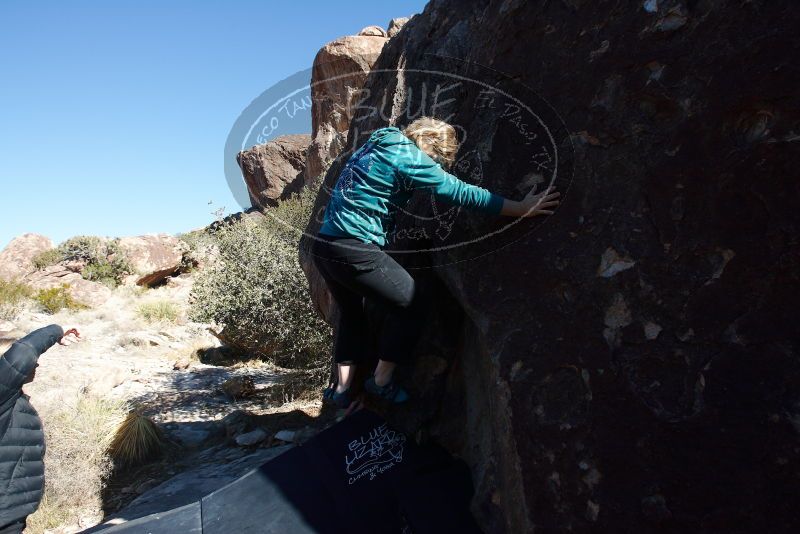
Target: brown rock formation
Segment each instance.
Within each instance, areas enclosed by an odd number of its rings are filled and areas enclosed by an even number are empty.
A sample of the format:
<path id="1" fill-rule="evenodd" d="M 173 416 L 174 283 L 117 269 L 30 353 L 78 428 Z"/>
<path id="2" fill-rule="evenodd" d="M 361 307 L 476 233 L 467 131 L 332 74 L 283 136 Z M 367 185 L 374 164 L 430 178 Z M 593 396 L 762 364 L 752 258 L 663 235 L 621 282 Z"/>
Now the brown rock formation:
<path id="1" fill-rule="evenodd" d="M 392 18 L 386 31 L 388 38 L 394 37 L 410 19 L 408 17 Z"/>
<path id="2" fill-rule="evenodd" d="M 796 163 L 800 157 L 800 72 L 791 66 L 800 49 L 797 31 L 800 14 L 789 2 L 751 2 L 731 8 L 721 1 L 576 2 L 442 1 L 433 2 L 386 45 L 366 86 L 372 92 L 364 103 L 385 112 L 351 125 L 352 146 L 389 119 L 407 123 L 404 109 L 418 97 L 431 76 L 415 76 L 411 69 L 447 70 L 473 76 L 479 69 L 429 55 L 467 58 L 508 74 L 483 75 L 489 86 L 525 94 L 529 86 L 560 113 L 570 136 L 556 136 L 552 143 L 567 157 L 574 142 L 574 179 L 559 173 L 554 183 L 567 193 L 557 214 L 545 221 L 528 219 L 493 237 L 467 246 L 442 248 L 499 231 L 508 221 L 462 211 L 447 211 L 420 197 L 409 209 L 450 225 L 451 232 L 426 232 L 426 222 L 405 217 L 398 228 L 425 240 L 398 239 L 396 248 L 429 250 L 413 259 L 435 267 L 414 273 L 427 282 L 432 296 L 430 329 L 422 341 L 414 372 L 405 378 L 417 401 L 390 414 L 395 422 L 445 445 L 470 462 L 476 489 L 474 512 L 487 532 L 789 532 L 798 530 L 800 371 L 796 302 L 800 301 L 799 198 Z M 424 109 L 463 127 L 462 157 L 478 153 L 480 166 L 457 167 L 455 173 L 514 199 L 552 170 L 531 163 L 543 136 L 525 141 L 517 116 L 485 100 L 487 87 L 464 82 L 451 91 L 457 97 L 434 111 L 429 100 Z M 334 185 L 343 157 L 326 173 L 325 185 Z M 560 133 L 558 121 L 548 117 L 553 132 Z M 317 209 L 328 201 L 323 187 Z M 378 69 L 406 68 L 400 75 Z"/>
<path id="3" fill-rule="evenodd" d="M 185 246 L 182 241 L 172 235 L 164 234 L 126 237 L 119 238 L 119 246 L 138 273 L 137 284 L 143 286 L 152 286 L 162 282 L 165 278 L 179 273 L 183 254 L 185 250 Z"/>
<path id="4" fill-rule="evenodd" d="M 306 155 L 311 139 L 308 134 L 281 136 L 264 144 L 239 152 L 237 160 L 247 185 L 252 206 L 262 209 L 276 204 L 279 199 L 284 199 L 304 186 L 304 174 Z"/>
<path id="5" fill-rule="evenodd" d="M 37 255 L 45 251 L 53 248 L 53 242 L 48 238 L 39 234 L 27 233 L 13 239 L 0 253 L 0 279 L 10 280 L 22 278 L 27 274 L 35 270 L 32 261 Z"/>
<path id="6" fill-rule="evenodd" d="M 386 42 L 385 32 L 378 26 L 370 26 L 361 31 L 360 35 L 342 37 L 324 46 L 315 57 L 312 72 L 312 142 L 307 151 L 306 181 L 310 182 L 319 177 L 346 145 L 348 132 L 354 109 L 368 74 Z M 326 320 L 330 320 L 333 312 L 330 295 L 314 265 L 310 262 L 307 254 L 300 254 L 301 264 L 309 280 L 310 289 L 315 303 Z M 384 33 L 379 36 L 374 28 Z"/>
<path id="7" fill-rule="evenodd" d="M 344 147 L 347 139 L 347 134 L 355 105 L 368 74 L 388 39 L 384 36 L 364 35 L 342 37 L 326 44 L 317 54 L 313 63 L 311 88 L 312 102 L 312 142 L 309 148 L 306 171 L 306 180 L 311 180 L 319 176 Z"/>
<path id="8" fill-rule="evenodd" d="M 100 305 L 110 298 L 112 291 L 104 284 L 83 279 L 79 274 L 62 265 L 53 265 L 40 270 L 29 273 L 21 280 L 34 289 L 49 289 L 67 284 L 69 293 L 77 302 L 91 307 L 95 307 Z"/>
<path id="9" fill-rule="evenodd" d="M 375 25 L 371 25 L 364 28 L 358 33 L 358 36 L 367 36 L 380 37 L 384 38 L 387 37 L 387 33 L 384 29 L 379 26 Z"/>

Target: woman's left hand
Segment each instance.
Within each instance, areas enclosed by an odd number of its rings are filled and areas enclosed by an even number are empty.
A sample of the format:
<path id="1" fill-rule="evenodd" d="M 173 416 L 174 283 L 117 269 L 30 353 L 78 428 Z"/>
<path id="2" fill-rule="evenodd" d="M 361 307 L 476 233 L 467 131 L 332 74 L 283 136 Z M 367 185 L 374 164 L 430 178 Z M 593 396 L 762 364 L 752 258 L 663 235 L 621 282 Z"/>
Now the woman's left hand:
<path id="1" fill-rule="evenodd" d="M 555 191 L 555 187 L 551 186 L 539 193 L 535 193 L 535 189 L 531 190 L 522 201 L 525 211 L 521 216 L 526 217 L 531 217 L 539 215 L 550 215 L 554 213 L 553 208 L 559 205 L 559 201 L 560 193 Z"/>

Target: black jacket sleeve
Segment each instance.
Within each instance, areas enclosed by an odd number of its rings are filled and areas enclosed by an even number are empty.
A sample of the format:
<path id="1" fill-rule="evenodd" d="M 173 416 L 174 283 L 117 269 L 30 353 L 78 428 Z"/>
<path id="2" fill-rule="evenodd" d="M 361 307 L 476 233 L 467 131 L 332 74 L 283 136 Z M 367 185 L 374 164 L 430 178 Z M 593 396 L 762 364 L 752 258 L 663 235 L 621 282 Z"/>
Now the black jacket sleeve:
<path id="1" fill-rule="evenodd" d="M 15 342 L 0 359 L 0 404 L 4 402 L 17 393 L 30 373 L 35 367 L 39 356 L 60 340 L 63 335 L 63 329 L 58 325 L 54 324 L 36 330 Z"/>

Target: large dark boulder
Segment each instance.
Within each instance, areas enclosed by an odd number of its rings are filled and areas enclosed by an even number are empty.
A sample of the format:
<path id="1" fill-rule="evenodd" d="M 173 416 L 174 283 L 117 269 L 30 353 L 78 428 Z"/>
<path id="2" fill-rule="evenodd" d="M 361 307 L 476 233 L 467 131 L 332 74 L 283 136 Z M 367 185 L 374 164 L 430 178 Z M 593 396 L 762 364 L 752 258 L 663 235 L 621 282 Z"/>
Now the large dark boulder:
<path id="1" fill-rule="evenodd" d="M 470 463 L 476 488 L 473 511 L 488 532 L 780 532 L 797 531 L 800 502 L 800 368 L 796 312 L 800 294 L 800 253 L 798 249 L 800 132 L 799 11 L 790 2 L 654 1 L 641 2 L 564 0 L 547 2 L 434 0 L 386 44 L 365 85 L 369 92 L 351 126 L 349 146 L 358 146 L 375 127 L 409 122 L 406 110 L 419 108 L 419 95 L 444 71 L 486 84 L 464 83 L 452 90 L 451 99 L 434 110 L 429 98 L 422 111 L 450 120 L 466 134 L 457 175 L 515 199 L 532 185 L 553 179 L 555 153 L 560 156 L 555 184 L 566 193 L 559 211 L 547 220 L 525 220 L 504 230 L 508 220 L 453 210 L 418 197 L 408 211 L 428 218 L 401 216 L 395 249 L 423 251 L 397 256 L 409 265 L 433 267 L 414 271 L 431 296 L 431 315 L 414 370 L 403 377 L 418 400 L 389 414 L 395 423 L 445 445 Z M 486 89 L 528 102 L 553 136 L 549 141 L 534 124 L 531 144 L 508 107 L 485 107 Z M 316 206 L 322 210 L 346 153 L 329 169 Z M 491 69 L 442 58 L 459 57 Z M 541 149 L 549 158 L 531 157 Z"/>

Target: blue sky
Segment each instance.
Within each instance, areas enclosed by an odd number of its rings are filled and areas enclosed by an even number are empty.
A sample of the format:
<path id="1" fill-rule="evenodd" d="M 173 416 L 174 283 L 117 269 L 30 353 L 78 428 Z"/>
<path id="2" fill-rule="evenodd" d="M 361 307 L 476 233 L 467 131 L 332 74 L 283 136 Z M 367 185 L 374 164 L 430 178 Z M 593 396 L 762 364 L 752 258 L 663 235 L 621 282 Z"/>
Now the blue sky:
<path id="1" fill-rule="evenodd" d="M 376 24 L 386 27 L 390 19 L 422 12 L 424 0 L 393 2 L 357 0 L 274 2 L 238 1 L 29 1 L 0 0 L 0 187 L 4 212 L 0 235 L 0 249 L 15 236 L 29 231 L 44 234 L 57 242 L 78 234 L 119 236 L 156 232 L 178 233 L 211 223 L 213 211 L 224 206 L 227 213 L 239 211 L 223 175 L 223 149 L 227 135 L 242 110 L 266 88 L 298 71 L 309 68 L 319 47 L 340 36 L 357 33 L 364 26 Z"/>

